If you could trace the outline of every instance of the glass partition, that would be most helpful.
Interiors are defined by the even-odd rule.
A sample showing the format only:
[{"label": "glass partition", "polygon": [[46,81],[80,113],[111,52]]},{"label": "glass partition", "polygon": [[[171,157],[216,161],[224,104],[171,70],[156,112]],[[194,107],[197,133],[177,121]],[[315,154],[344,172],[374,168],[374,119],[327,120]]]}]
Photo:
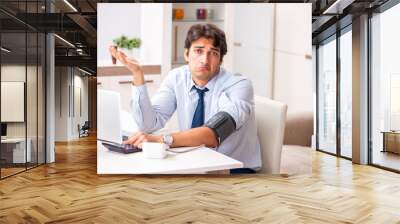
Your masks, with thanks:
[{"label": "glass partition", "polygon": [[318,46],[318,63],[319,67],[318,72],[318,115],[318,149],[327,152],[336,154],[336,84],[336,40],[333,36],[331,39]]},{"label": "glass partition", "polygon": [[[46,42],[45,35],[34,28],[16,19],[12,14],[8,14],[0,11],[0,40],[1,54],[0,61],[1,101],[0,112],[2,137],[0,147],[0,178],[6,177],[36,166],[45,162],[45,68],[45,64],[46,57],[45,46]],[[15,9],[16,16],[25,16],[24,12],[33,13],[40,13],[44,12],[43,7],[44,1],[2,1],[0,7],[12,8]]]},{"label": "glass partition", "polygon": [[37,165],[37,161],[38,153],[37,155],[38,143],[37,135],[38,133],[38,95],[38,65],[37,67],[38,59],[38,50],[37,48],[38,36],[36,32],[28,32],[27,35],[27,96],[26,100],[27,108],[26,106],[27,116],[27,149],[29,157],[27,163],[27,167],[29,168]]},{"label": "glass partition", "polygon": [[340,145],[341,143],[340,152],[341,156],[352,158],[352,35],[351,26],[347,28],[350,29],[340,36],[340,129]]},{"label": "glass partition", "polygon": [[400,18],[400,3],[383,12],[375,15],[371,18],[372,50],[371,97],[371,119],[372,123],[371,128],[371,137],[372,143],[371,160],[372,164],[395,170],[400,171],[400,77],[400,64],[398,61],[398,54],[400,51],[400,33],[397,25]]},{"label": "glass partition", "polygon": [[26,61],[27,57],[26,46],[26,32],[16,32],[4,33],[4,31],[1,35],[2,56],[1,57],[1,120],[2,124],[6,126],[6,131],[2,135],[1,146],[2,178],[22,171],[26,169],[26,162],[31,156],[30,151],[26,151],[27,144],[26,137],[27,130],[26,119],[26,78],[27,70]]},{"label": "glass partition", "polygon": [[[38,155],[39,145],[39,100],[39,84],[40,50],[39,46],[41,42],[40,37],[43,38],[43,35],[40,36],[37,30],[27,27],[27,100],[27,108],[26,106],[27,114],[27,151],[30,151],[30,157],[27,163],[28,168],[34,167],[38,165],[39,153]],[[26,12],[31,13],[42,13],[44,3],[41,4],[40,1],[28,1],[27,4]],[[34,17],[30,20],[38,20],[38,17]],[[39,21],[31,21],[36,25]]]},{"label": "glass partition", "polygon": [[37,161],[39,165],[45,163],[46,158],[46,154],[45,149],[46,148],[45,141],[45,103],[46,95],[45,97],[46,92],[45,75],[46,55],[45,48],[46,43],[45,34],[39,32],[38,37],[38,62],[37,69],[38,67],[37,86],[38,93],[37,101],[38,103],[37,108],[37,127],[38,131],[37,138]]}]

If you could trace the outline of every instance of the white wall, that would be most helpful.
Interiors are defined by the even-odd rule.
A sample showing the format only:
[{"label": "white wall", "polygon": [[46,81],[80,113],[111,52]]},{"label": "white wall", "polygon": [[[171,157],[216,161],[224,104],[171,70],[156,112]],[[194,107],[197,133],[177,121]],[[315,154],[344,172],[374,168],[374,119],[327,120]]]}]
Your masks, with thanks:
[{"label": "white wall", "polygon": [[79,137],[79,133],[77,128],[79,123],[80,127],[81,126],[83,125],[85,121],[88,121],[88,80],[87,76],[82,76],[82,72],[81,74],[78,70],[75,70],[74,81],[74,97],[73,95],[74,103],[74,107],[73,109],[75,113],[73,113],[72,126],[71,134],[73,138],[77,138]]},{"label": "white wall", "polygon": [[[79,70],[68,67],[56,67],[55,96],[55,141],[67,141],[78,138],[78,124],[83,125],[88,119],[88,78],[81,75],[84,75]],[[82,107],[82,117],[79,108],[80,104]],[[81,90],[79,94],[77,90]]]},{"label": "white wall", "polygon": [[162,54],[163,48],[162,44],[163,30],[163,4],[155,3],[147,3],[145,4],[141,4],[140,21],[140,36],[142,40],[142,45],[140,48],[140,62],[144,64],[160,64],[162,59]]},{"label": "white wall", "polygon": [[[25,67],[25,65],[11,64],[7,65],[1,65],[1,81],[9,81],[26,82],[25,77],[26,75],[26,71],[28,71],[28,74],[36,73],[36,67],[30,66]],[[7,122],[7,137],[25,137],[25,130],[26,122]],[[28,109],[27,119],[29,123],[28,128],[28,137],[32,131],[33,126],[32,121],[37,118],[36,113],[34,114],[32,113],[32,109]],[[36,100],[36,87],[33,92],[29,92],[34,90],[30,88],[26,90],[28,90],[27,97],[28,97],[27,102],[29,104],[35,100]],[[30,85],[36,85],[36,81],[30,80]],[[8,110],[11,108],[1,108],[1,110]],[[33,104],[34,108],[36,108],[37,104]],[[35,127],[36,129],[36,124]]]},{"label": "white wall", "polygon": [[141,20],[141,4],[123,3],[97,3],[97,25],[98,23],[97,30],[97,59],[98,65],[111,65],[111,59],[110,55],[108,51],[108,46],[112,44],[114,39],[120,37],[121,35],[125,35],[131,38],[134,37],[140,37],[141,33],[140,18]]},{"label": "white wall", "polygon": [[[4,81],[18,81],[25,82],[26,67],[21,65],[13,65],[9,64],[11,65],[2,65],[1,68],[1,80]],[[10,137],[25,137],[25,129],[26,125],[25,122],[9,122],[11,123],[7,123],[7,136]],[[8,108],[1,108],[1,110],[5,110]]]},{"label": "white wall", "polygon": [[108,46],[113,44],[113,39],[125,34],[128,38],[140,37],[142,41],[142,44],[140,48],[140,55],[139,62],[142,64],[151,64],[160,65],[162,61],[163,47],[163,30],[164,8],[163,4],[157,3],[136,4],[126,3],[98,3],[98,17],[97,42],[98,49],[97,54],[98,66],[111,65],[111,57],[108,51]]},{"label": "white wall", "polygon": [[13,81],[9,82],[5,81],[1,81],[1,122],[24,122],[25,120],[24,113],[25,109],[25,82],[17,82]]},{"label": "white wall", "polygon": [[163,4],[163,15],[162,22],[163,20],[162,31],[163,32],[162,39],[162,44],[161,65],[161,73],[162,77],[165,77],[171,69],[172,65],[171,63],[172,59],[172,35],[166,35],[171,32],[172,28],[172,3],[167,3]]},{"label": "white wall", "polygon": [[274,99],[288,104],[288,113],[307,112],[312,112],[314,107],[313,100],[313,88],[312,57],[311,14],[311,4],[277,4],[276,10],[275,31],[275,43],[274,54],[275,58],[274,81],[274,88],[273,97]]},{"label": "white wall", "polygon": [[88,86],[89,78],[86,76],[77,76],[79,77],[81,81],[80,83],[82,90],[82,110],[81,123],[84,123],[84,121],[88,121],[89,117],[89,97],[88,99],[89,94],[89,90]]},{"label": "white wall", "polygon": [[69,141],[68,131],[69,133],[69,126],[68,122],[70,114],[69,107],[69,101],[70,99],[68,94],[69,92],[70,77],[69,72],[69,67],[56,67],[55,70],[55,141]]},{"label": "white wall", "polygon": [[227,5],[227,19],[226,23],[227,30],[226,34],[228,42],[227,66],[232,66],[231,71],[235,73],[239,73],[249,78],[253,84],[255,94],[271,98],[273,65],[273,34],[274,4],[256,3],[258,4],[231,4]]},{"label": "white wall", "polygon": [[256,4],[226,4],[226,31],[228,46],[228,53],[226,57],[225,67],[233,72],[241,73],[252,80],[255,94],[271,98],[275,100],[280,101],[288,105],[288,113],[309,112],[314,112],[313,93],[314,89],[312,67],[311,4],[272,4],[258,3]]},{"label": "white wall", "polygon": [[317,50],[315,45],[313,45],[312,48],[312,65],[313,87],[313,109],[314,113],[313,120],[313,133],[311,147],[314,149],[316,149],[316,132],[317,128],[316,124],[317,118],[316,110],[317,96],[317,92],[316,85],[317,87],[317,82],[316,75],[317,77],[316,63],[317,65],[316,56]]},{"label": "white wall", "polygon": [[[25,77],[26,73],[25,69],[26,69],[25,65],[2,65],[1,68],[1,81],[20,81],[25,82]],[[28,68],[29,70],[29,65]]]},{"label": "white wall", "polygon": [[[26,86],[26,99],[25,101],[22,96],[22,105],[18,108],[6,107],[2,106],[2,112],[6,111],[9,113],[21,113],[22,118],[22,122],[7,122],[7,137],[13,138],[14,137],[25,137],[25,134],[29,140],[30,138],[31,161],[35,161],[38,157],[40,163],[44,163],[44,127],[45,123],[44,118],[44,92],[43,79],[41,67],[28,65],[28,66],[17,64],[3,64],[1,67],[2,82],[24,82]],[[24,86],[23,88],[18,90],[20,94],[24,95]],[[7,97],[7,95],[2,95],[2,98]],[[2,94],[4,94],[4,90],[2,87]],[[26,121],[24,115],[26,111]],[[28,81],[25,81],[26,77]],[[25,106],[25,102],[26,100],[26,108]],[[37,157],[37,153],[40,155]]]}]

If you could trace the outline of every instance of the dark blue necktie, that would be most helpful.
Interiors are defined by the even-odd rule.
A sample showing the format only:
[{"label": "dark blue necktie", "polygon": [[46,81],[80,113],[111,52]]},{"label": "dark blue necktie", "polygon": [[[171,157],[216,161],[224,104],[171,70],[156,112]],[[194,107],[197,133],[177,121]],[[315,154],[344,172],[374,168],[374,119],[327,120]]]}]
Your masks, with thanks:
[{"label": "dark blue necktie", "polygon": [[196,90],[199,96],[198,103],[193,117],[192,124],[191,128],[201,127],[204,123],[204,93],[208,91],[208,89],[207,88],[201,89],[194,87]]}]

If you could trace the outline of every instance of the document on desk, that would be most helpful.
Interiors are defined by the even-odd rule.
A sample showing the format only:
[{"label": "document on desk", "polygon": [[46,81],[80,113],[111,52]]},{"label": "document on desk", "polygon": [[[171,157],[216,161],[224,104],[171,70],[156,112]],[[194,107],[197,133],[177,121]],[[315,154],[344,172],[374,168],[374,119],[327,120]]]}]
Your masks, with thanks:
[{"label": "document on desk", "polygon": [[169,152],[179,153],[183,153],[191,151],[204,147],[204,145],[198,145],[200,146],[186,147],[177,147],[168,149]]}]

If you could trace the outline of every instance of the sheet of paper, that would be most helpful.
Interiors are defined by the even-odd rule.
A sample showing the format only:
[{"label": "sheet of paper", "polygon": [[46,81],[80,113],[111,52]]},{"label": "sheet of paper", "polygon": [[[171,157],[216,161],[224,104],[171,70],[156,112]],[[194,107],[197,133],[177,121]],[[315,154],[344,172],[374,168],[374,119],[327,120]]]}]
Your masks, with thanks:
[{"label": "sheet of paper", "polygon": [[182,153],[198,149],[204,147],[204,145],[199,145],[201,146],[187,147],[181,147],[171,148],[167,151],[178,153]]}]

